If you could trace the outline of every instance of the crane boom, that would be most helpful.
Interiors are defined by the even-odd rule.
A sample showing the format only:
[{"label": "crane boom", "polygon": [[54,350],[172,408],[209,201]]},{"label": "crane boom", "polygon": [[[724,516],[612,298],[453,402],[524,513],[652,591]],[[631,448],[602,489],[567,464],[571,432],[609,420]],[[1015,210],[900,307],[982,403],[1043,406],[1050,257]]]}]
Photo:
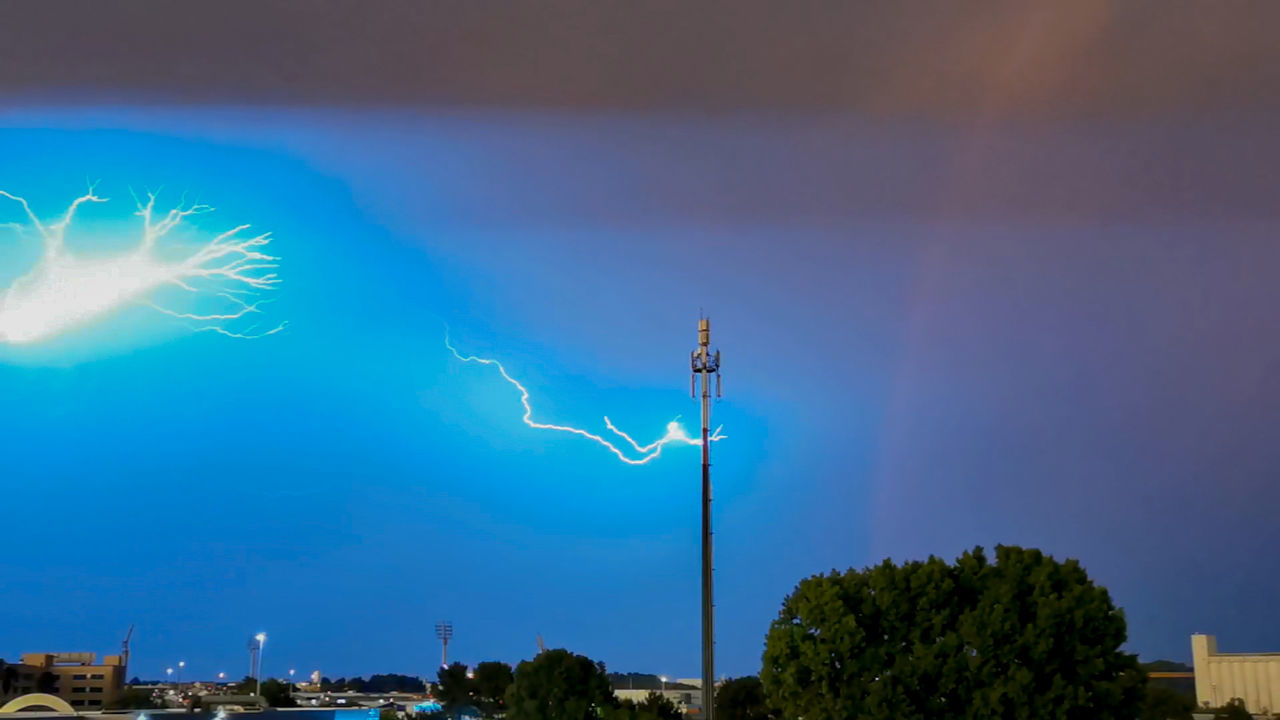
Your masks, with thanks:
[{"label": "crane boom", "polygon": [[121,654],[122,658],[122,663],[126,670],[127,673],[129,658],[129,645],[134,628],[134,624],[131,624],[122,642],[122,650]]}]

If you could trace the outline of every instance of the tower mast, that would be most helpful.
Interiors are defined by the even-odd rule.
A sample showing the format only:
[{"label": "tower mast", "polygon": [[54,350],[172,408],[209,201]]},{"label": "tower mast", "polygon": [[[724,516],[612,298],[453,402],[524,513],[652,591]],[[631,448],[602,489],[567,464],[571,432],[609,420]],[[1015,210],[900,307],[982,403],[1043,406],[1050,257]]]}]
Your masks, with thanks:
[{"label": "tower mast", "polygon": [[699,333],[698,346],[691,354],[691,394],[696,394],[699,375],[701,376],[702,444],[702,666],[702,717],[708,720],[714,720],[714,621],[711,510],[712,494],[710,476],[710,424],[711,402],[710,376],[715,374],[716,398],[720,398],[720,352],[710,352],[710,318],[702,317],[699,321]]}]

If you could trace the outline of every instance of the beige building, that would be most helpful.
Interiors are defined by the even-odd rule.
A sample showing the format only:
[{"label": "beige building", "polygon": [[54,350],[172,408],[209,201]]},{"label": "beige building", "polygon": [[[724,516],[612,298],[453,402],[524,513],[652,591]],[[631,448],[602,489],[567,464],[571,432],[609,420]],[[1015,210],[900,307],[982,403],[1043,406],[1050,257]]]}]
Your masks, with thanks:
[{"label": "beige building", "polygon": [[1280,712],[1280,652],[1248,654],[1244,653],[1219,653],[1215,636],[1196,634],[1191,636],[1197,703],[1203,707],[1220,707],[1234,698],[1241,698],[1250,712],[1256,714]]},{"label": "beige building", "polygon": [[64,700],[76,710],[100,710],[114,702],[122,692],[125,682],[126,668],[122,657],[117,655],[105,656],[99,665],[95,653],[31,653],[22,655],[20,663],[15,667],[16,675],[20,680],[10,692],[11,696],[41,691],[41,677],[47,672],[53,677],[45,689]]},{"label": "beige building", "polygon": [[[652,689],[631,689],[623,688],[614,690],[615,696],[620,700],[630,700],[637,703],[643,702],[651,692],[663,695],[674,704],[683,712],[698,712],[700,696],[693,688],[680,688],[670,687],[665,689],[656,688]],[[678,683],[670,683],[675,686]]]}]

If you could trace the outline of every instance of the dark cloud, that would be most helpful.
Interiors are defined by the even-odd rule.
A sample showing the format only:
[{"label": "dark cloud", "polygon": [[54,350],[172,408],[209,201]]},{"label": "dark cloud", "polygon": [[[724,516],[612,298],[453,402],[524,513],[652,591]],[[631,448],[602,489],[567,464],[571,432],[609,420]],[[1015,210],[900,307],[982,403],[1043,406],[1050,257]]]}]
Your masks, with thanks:
[{"label": "dark cloud", "polygon": [[639,3],[556,0],[523,3],[500,0],[367,2],[360,0],[173,2],[162,0],[96,2],[40,1],[6,3],[0,10],[0,90],[14,98],[72,98],[336,105],[409,104],[636,109],[735,109],[854,110],[871,114],[979,117],[1025,115],[1049,117],[1272,110],[1280,108],[1280,46],[1273,39],[1280,23],[1280,4],[1080,0],[1068,3],[862,3],[748,0],[696,3],[655,0]]}]

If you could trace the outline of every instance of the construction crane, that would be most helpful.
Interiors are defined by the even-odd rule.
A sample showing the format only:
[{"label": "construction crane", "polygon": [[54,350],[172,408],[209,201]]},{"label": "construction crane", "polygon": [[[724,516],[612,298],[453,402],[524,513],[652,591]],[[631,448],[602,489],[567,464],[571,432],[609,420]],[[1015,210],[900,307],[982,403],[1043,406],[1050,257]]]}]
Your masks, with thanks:
[{"label": "construction crane", "polygon": [[122,663],[125,668],[125,672],[127,672],[130,651],[129,649],[129,645],[134,628],[134,624],[131,624],[122,642],[122,649],[121,653]]}]

